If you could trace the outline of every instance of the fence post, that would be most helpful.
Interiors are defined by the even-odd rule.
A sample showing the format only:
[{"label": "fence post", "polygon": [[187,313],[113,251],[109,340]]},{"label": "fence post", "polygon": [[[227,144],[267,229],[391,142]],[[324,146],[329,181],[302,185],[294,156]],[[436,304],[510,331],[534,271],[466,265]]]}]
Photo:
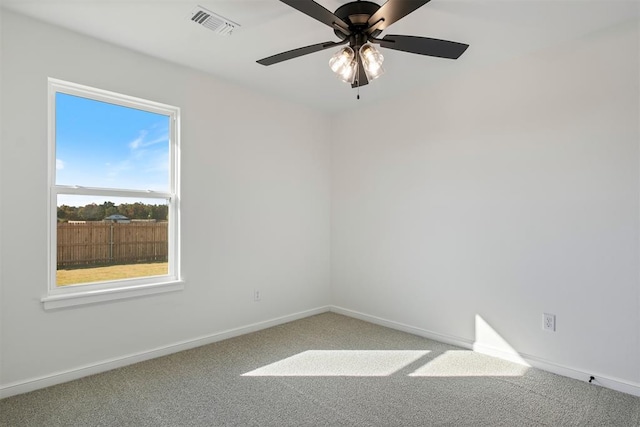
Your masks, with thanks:
[{"label": "fence post", "polygon": [[114,224],[115,223],[111,222],[110,227],[110,263],[114,264],[113,263],[113,251],[114,239],[113,241],[114,233]]}]

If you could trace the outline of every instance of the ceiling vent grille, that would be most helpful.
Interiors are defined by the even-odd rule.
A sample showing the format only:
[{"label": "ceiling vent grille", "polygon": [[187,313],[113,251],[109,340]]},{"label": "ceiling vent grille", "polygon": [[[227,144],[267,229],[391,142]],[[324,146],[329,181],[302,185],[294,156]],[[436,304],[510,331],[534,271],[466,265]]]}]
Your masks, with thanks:
[{"label": "ceiling vent grille", "polygon": [[230,35],[236,27],[239,27],[240,25],[206,9],[201,6],[197,6],[191,13],[190,20],[209,29],[218,34],[223,35]]}]

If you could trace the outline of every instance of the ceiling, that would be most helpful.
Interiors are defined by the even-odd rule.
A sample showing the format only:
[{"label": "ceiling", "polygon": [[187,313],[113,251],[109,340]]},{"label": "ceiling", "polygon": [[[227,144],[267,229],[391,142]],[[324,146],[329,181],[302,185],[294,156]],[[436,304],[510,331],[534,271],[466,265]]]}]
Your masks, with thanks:
[{"label": "ceiling", "polygon": [[[3,0],[2,4],[5,8],[156,57],[204,71],[235,84],[297,102],[328,112],[338,112],[368,104],[433,84],[452,75],[473,72],[552,45],[562,43],[640,17],[640,0],[434,0],[392,25],[382,34],[404,34],[444,39],[470,44],[469,49],[457,60],[439,59],[384,49],[386,74],[361,89],[361,99],[356,101],[356,90],[338,80],[328,67],[328,60],[337,48],[319,52],[267,67],[257,64],[256,60],[295,48],[327,41],[339,41],[330,28],[276,0]],[[192,11],[198,4],[241,25],[229,36],[221,36],[189,20]],[[333,11],[349,0],[317,0],[322,6]]]}]

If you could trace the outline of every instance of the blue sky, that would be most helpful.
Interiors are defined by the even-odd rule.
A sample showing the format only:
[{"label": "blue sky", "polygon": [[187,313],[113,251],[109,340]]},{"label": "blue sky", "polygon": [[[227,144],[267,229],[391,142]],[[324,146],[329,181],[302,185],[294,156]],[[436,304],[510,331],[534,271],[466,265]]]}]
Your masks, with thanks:
[{"label": "blue sky", "polygon": [[93,187],[169,191],[169,117],[162,115],[60,93],[56,93],[56,185],[74,185]]}]

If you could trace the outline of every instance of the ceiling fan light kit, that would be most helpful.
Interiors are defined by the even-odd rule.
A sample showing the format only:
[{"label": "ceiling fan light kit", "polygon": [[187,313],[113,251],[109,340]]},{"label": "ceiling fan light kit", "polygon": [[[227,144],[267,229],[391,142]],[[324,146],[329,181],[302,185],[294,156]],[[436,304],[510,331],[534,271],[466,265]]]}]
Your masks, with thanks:
[{"label": "ceiling fan light kit", "polygon": [[467,44],[431,38],[400,35],[388,35],[378,38],[382,31],[395,22],[429,2],[431,0],[389,0],[381,6],[370,1],[352,1],[341,6],[333,13],[312,0],[279,0],[289,6],[332,28],[334,33],[341,41],[337,42],[329,41],[288,51],[258,60],[259,64],[267,66],[341,45],[348,44],[332,56],[328,64],[341,80],[351,84],[353,88],[358,88],[379,77],[385,72],[382,64],[384,57],[372,44],[377,44],[383,48],[428,56],[451,59],[457,59],[468,48]]}]

